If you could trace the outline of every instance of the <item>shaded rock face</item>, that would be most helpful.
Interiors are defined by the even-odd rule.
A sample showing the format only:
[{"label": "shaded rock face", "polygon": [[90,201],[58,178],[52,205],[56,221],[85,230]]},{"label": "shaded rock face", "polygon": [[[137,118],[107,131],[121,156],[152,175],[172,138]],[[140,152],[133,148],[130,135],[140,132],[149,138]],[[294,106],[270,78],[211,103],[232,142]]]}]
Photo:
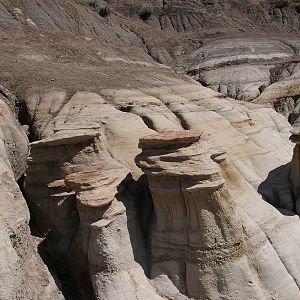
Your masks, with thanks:
[{"label": "shaded rock face", "polygon": [[5,103],[9,101],[7,98],[5,102],[0,99],[0,233],[1,237],[0,242],[0,298],[4,300],[19,299],[63,299],[62,295],[45,265],[43,263],[37,252],[37,241],[31,237],[29,227],[29,212],[22,194],[16,181],[24,173],[26,165],[25,161],[28,153],[28,141],[25,132],[15,118],[14,114]]},{"label": "shaded rock face", "polygon": [[293,192],[295,203],[295,210],[298,215],[300,215],[300,186],[299,182],[300,170],[300,149],[299,145],[300,141],[299,138],[298,127],[294,132],[290,139],[296,144],[293,151],[293,156],[291,164],[291,168],[290,179],[292,184]]},{"label": "shaded rock face", "polygon": [[295,107],[294,99],[291,97],[286,97],[288,98],[279,99],[274,103],[274,107],[277,112],[282,114],[283,115],[293,124],[295,116],[294,117],[295,111],[294,107]]},{"label": "shaded rock face", "polygon": [[[227,155],[224,151],[210,143],[199,140],[199,133],[167,133],[147,137],[140,140],[140,147],[144,150],[136,159],[137,164],[147,174],[155,211],[155,218],[151,233],[151,277],[160,276],[165,273],[181,292],[196,299],[219,299],[220,295],[229,299],[262,299],[271,297],[280,298],[288,294],[290,299],[295,299],[300,296],[298,286],[287,270],[275,251],[276,248],[256,222],[231,197],[222,174],[221,168],[226,169],[229,176],[234,177],[234,172],[231,168]],[[281,279],[275,275],[280,268]]]},{"label": "shaded rock face", "polygon": [[0,122],[1,138],[1,142],[0,146],[2,158],[5,163],[9,169],[11,169],[16,180],[18,180],[25,171],[26,167],[26,160],[28,153],[28,140],[25,131],[16,120],[14,113],[7,105],[9,101],[7,98],[5,102],[0,98],[0,111],[1,117]]}]

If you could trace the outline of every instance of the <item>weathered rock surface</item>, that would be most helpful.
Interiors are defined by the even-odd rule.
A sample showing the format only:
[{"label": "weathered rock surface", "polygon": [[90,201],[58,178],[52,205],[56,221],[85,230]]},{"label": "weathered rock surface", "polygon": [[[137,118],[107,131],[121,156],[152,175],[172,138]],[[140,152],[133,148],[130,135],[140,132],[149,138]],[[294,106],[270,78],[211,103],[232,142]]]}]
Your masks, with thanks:
[{"label": "weathered rock surface", "polygon": [[[297,204],[297,150],[292,161],[293,144],[289,140],[291,127],[285,118],[293,119],[297,129],[299,111],[298,90],[298,46],[299,16],[295,8],[277,8],[268,2],[204,1],[173,1],[173,7],[163,10],[161,1],[152,1],[153,13],[146,22],[140,19],[141,2],[136,0],[106,1],[111,13],[103,18],[91,7],[78,1],[17,1],[0,1],[0,81],[0,97],[13,111],[17,105],[15,117],[4,111],[2,155],[5,169],[12,175],[5,186],[9,195],[21,195],[15,181],[24,171],[27,148],[26,138],[14,120],[19,116],[22,123],[28,125],[31,142],[24,188],[35,231],[45,238],[38,248],[66,299],[207,299],[299,299],[299,232],[300,228]],[[44,265],[39,262],[35,271],[34,262],[21,254],[19,261],[24,263],[15,279],[30,290],[21,289],[20,298],[38,297],[56,299],[61,297]],[[11,223],[21,216],[28,231],[28,210],[12,209]],[[4,277],[3,289],[14,297],[15,289],[10,289],[11,277]],[[192,78],[175,72],[174,69],[193,73],[203,85]],[[273,102],[284,116],[263,105]],[[5,253],[13,253],[8,238]],[[17,93],[15,98],[6,91],[9,87]],[[23,250],[32,253],[29,243]],[[39,284],[34,278],[41,278],[43,289]],[[29,233],[21,240],[31,240]],[[136,166],[135,156],[143,171]],[[255,103],[242,101],[255,99]],[[271,40],[270,35],[280,34]],[[9,258],[3,260],[7,267]],[[9,199],[9,205],[17,203]]]},{"label": "weathered rock surface", "polygon": [[[120,299],[120,294],[127,299],[162,299],[144,274],[147,270],[147,262],[145,246],[136,210],[135,203],[143,199],[137,199],[136,183],[132,178],[124,158],[123,165],[115,159],[109,151],[110,145],[104,134],[100,133],[101,129],[72,129],[70,125],[70,130],[62,129],[48,138],[32,143],[25,185],[29,205],[41,232],[48,232],[47,240],[53,255],[57,257],[64,262],[76,283],[77,297],[84,299],[92,299],[94,294],[97,299]],[[101,99],[100,95],[80,94],[82,99],[88,98]],[[95,107],[91,106],[95,113],[95,117],[103,117],[95,112]],[[80,123],[80,115],[75,119]],[[129,144],[133,140],[127,139]],[[36,198],[38,192],[40,197]]]},{"label": "weathered rock surface", "polygon": [[127,299],[162,299],[156,292],[146,277],[142,268],[135,260],[139,261],[139,257],[135,258],[136,253],[141,259],[145,260],[145,252],[140,228],[136,218],[136,212],[132,202],[133,198],[126,186],[128,172],[119,164],[110,163],[110,165],[98,170],[74,173],[66,177],[66,185],[76,191],[76,199],[80,220],[80,225],[79,230],[82,241],[81,245],[83,254],[88,262],[86,266],[89,270],[96,299],[120,299],[121,296]]},{"label": "weathered rock surface", "polygon": [[[296,38],[292,43],[288,40],[277,40],[267,41],[259,37],[244,39],[239,38],[228,40],[227,39],[210,42],[201,47],[188,57],[184,63],[188,67],[187,72],[196,75],[197,80],[206,86],[225,95],[239,100],[250,101],[272,105],[276,110],[284,115],[288,118],[293,111],[296,105],[293,98],[291,103],[287,103],[290,97],[294,97],[299,95],[299,74],[298,70],[299,50],[299,42]],[[282,104],[278,106],[278,100],[281,100]],[[286,105],[291,107],[281,107]]]},{"label": "weathered rock surface", "polygon": [[17,122],[14,115],[4,101],[0,100],[0,208],[0,299],[6,300],[17,299],[64,299],[55,283],[49,271],[42,261],[37,252],[37,241],[31,237],[29,227],[29,212],[22,194],[16,181],[24,173],[26,165],[25,163],[28,152],[28,141],[25,132]]},{"label": "weathered rock surface", "polygon": [[[262,299],[287,297],[291,299],[296,299],[300,296],[299,287],[299,280],[291,274],[287,266],[294,260],[286,261],[280,249],[280,244],[267,227],[284,222],[285,217],[281,216],[276,210],[270,207],[263,210],[273,215],[273,219],[266,218],[264,225],[257,215],[253,215],[250,208],[246,208],[240,199],[232,199],[221,173],[221,168],[228,177],[237,177],[238,173],[231,165],[225,152],[210,143],[199,140],[199,135],[166,133],[141,139],[140,146],[144,150],[136,159],[137,163],[147,175],[154,205],[155,219],[152,229],[151,240],[151,276],[155,277],[166,273],[179,290],[191,297],[198,299],[218,299],[222,297],[229,299]],[[288,248],[295,253],[300,247],[290,240]],[[284,230],[293,231],[293,226],[281,226],[282,234]],[[255,200],[247,202],[252,209],[256,209]],[[295,218],[295,225],[299,226],[299,219]],[[278,278],[277,271],[282,275]]]},{"label": "weathered rock surface", "polygon": [[[47,119],[43,115],[39,116],[37,106],[32,108],[32,96],[25,101],[31,116],[35,116],[36,135],[45,138],[33,143],[25,183],[25,187],[29,205],[43,232],[49,232],[48,241],[54,254],[66,259],[77,282],[83,275],[86,279],[79,288],[81,297],[88,297],[91,283],[97,296],[102,299],[106,293],[113,299],[119,299],[115,290],[123,289],[129,297],[154,298],[163,295],[189,296],[201,299],[203,293],[212,299],[223,293],[234,299],[248,296],[254,299],[290,293],[291,299],[296,299],[298,287],[292,279],[299,276],[290,257],[297,257],[298,245],[292,237],[299,230],[298,216],[286,217],[261,199],[254,189],[258,188],[268,201],[275,206],[287,209],[291,215],[294,210],[294,201],[286,170],[282,168],[273,176],[268,176],[274,169],[291,161],[292,145],[287,142],[290,127],[284,118],[271,109],[248,103],[236,102],[198,84],[182,84],[174,86],[133,90],[103,90],[100,96],[94,93],[79,92],[69,99],[54,98],[61,102],[59,112]],[[171,200],[181,197],[176,177],[197,178],[190,185],[196,185],[203,179],[203,194],[215,198],[220,194],[220,206],[225,205],[229,211],[226,218],[235,224],[225,237],[221,236],[221,242],[213,257],[220,255],[227,249],[235,257],[235,251],[240,251],[239,244],[243,240],[241,268],[246,274],[242,282],[234,277],[221,288],[199,287],[200,282],[210,281],[209,271],[202,272],[199,280],[188,282],[182,264],[175,261],[186,260],[192,273],[196,272],[193,262],[198,261],[197,250],[186,251],[188,247],[202,248],[199,230],[191,227],[192,238],[188,238],[190,224],[187,220],[185,206],[181,203],[176,210],[176,222],[169,218],[174,214],[161,204],[156,204],[156,193]],[[149,180],[157,220],[169,221],[167,227],[150,234],[152,243],[150,254],[145,247],[147,243],[140,228],[151,228],[151,208],[143,217],[147,227],[139,225],[138,208],[145,200],[145,195],[137,193],[139,184],[134,181],[143,174],[135,167],[134,158],[139,152],[138,147],[139,139],[144,152],[159,151],[171,153],[159,167],[149,161],[149,169],[153,167],[154,179]],[[211,155],[217,161],[219,156],[214,154],[217,145],[224,149],[219,154],[227,152],[231,162],[226,161],[218,167],[212,160],[204,157]],[[252,259],[257,259],[257,265],[264,270],[261,275],[248,269]],[[220,278],[235,268],[230,259],[226,267],[220,267]],[[273,265],[279,268],[285,279],[280,283],[272,270]],[[114,244],[121,242],[124,252],[110,252]],[[185,144],[181,154],[175,153],[168,149],[176,148],[180,144]],[[156,131],[165,133],[165,137],[153,136],[142,139]],[[73,257],[79,257],[82,265],[74,267]],[[285,244],[295,254],[287,256],[284,250]],[[148,286],[149,295],[141,292],[139,286]],[[125,256],[128,257],[120,269],[114,261],[122,261]],[[160,183],[166,184],[167,192],[160,191]],[[44,100],[40,105],[51,106],[53,102]],[[127,290],[117,283],[118,279],[126,283]],[[208,240],[214,241],[209,232],[204,232]],[[103,262],[95,253],[110,259]],[[267,250],[256,250],[259,245],[265,245]],[[136,294],[132,291],[132,284],[138,286]],[[127,271],[131,274],[139,279],[129,279]],[[173,180],[169,178],[168,172],[174,172]],[[266,258],[260,258],[263,251],[267,251]],[[149,283],[143,272],[153,280]],[[211,176],[217,180],[210,185]],[[170,255],[172,263],[164,259]],[[242,233],[242,224],[248,231]],[[169,187],[173,192],[171,197],[168,193]],[[126,179],[131,172],[133,179]],[[216,232],[223,231],[216,225]],[[267,185],[260,184],[267,179]],[[195,238],[194,243],[186,242]],[[164,171],[164,162],[168,171]],[[150,271],[147,266],[150,259]],[[201,135],[201,142],[196,142]],[[219,214],[214,210],[213,216]],[[102,248],[104,244],[109,248]]]}]

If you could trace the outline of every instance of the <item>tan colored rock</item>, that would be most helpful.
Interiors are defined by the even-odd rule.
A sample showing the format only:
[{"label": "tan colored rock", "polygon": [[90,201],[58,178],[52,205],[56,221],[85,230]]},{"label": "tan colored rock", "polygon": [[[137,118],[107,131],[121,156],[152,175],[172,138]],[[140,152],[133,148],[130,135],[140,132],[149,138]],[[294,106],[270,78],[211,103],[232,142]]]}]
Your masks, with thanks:
[{"label": "tan colored rock", "polygon": [[[100,222],[101,226],[95,225],[94,229],[95,237],[103,231],[102,222],[108,225],[111,235],[119,221],[111,222],[101,218],[94,205],[104,202],[117,212],[121,207],[113,207],[115,191],[119,172],[113,172],[104,180],[110,164],[115,165],[116,160],[137,180],[143,173],[135,166],[134,157],[140,153],[138,147],[139,139],[144,152],[163,151],[166,144],[171,150],[184,138],[186,145],[179,152],[188,151],[182,161],[175,155],[160,163],[154,182],[159,185],[166,168],[178,176],[191,173],[195,177],[201,171],[209,177],[210,172],[221,174],[220,181],[212,184],[211,190],[224,186],[222,176],[225,180],[228,192],[232,196],[223,196],[233,202],[236,207],[229,215],[234,214],[241,224],[247,224],[247,238],[242,232],[242,238],[247,248],[241,263],[245,282],[234,276],[241,271],[232,272],[225,285],[243,294],[238,286],[246,286],[247,278],[254,284],[256,298],[268,295],[290,293],[291,297],[298,297],[291,276],[298,282],[299,274],[293,260],[298,260],[299,244],[292,242],[300,227],[296,216],[285,217],[260,197],[256,191],[257,187],[267,200],[275,206],[286,209],[289,214],[293,214],[294,202],[288,177],[289,167],[279,167],[288,164],[291,159],[292,146],[288,141],[290,127],[284,118],[271,109],[256,104],[234,101],[196,83],[191,84],[181,81],[181,83],[142,89],[108,89],[101,92],[102,96],[92,93],[78,92],[65,103],[59,113],[40,128],[45,128],[38,134],[46,138],[33,143],[26,180],[26,191],[31,208],[41,227],[46,232],[50,230],[56,253],[66,253],[70,245],[75,257],[80,257],[81,265],[75,268],[73,273],[78,275],[78,268],[84,270],[85,278],[89,278],[88,262],[90,227],[86,220]],[[151,283],[154,289],[169,297],[181,297],[188,289],[181,264],[167,262],[162,269],[159,263],[152,273],[156,276]],[[199,149],[195,145],[201,136],[200,144],[210,145],[200,151],[210,153],[221,147],[220,153],[227,153],[231,163],[226,158],[217,169],[211,159],[190,159]],[[105,282],[106,292],[115,297],[107,280],[102,270],[96,268],[92,281],[95,293],[104,293],[99,284]],[[145,249],[139,245],[135,254],[140,252],[138,261],[148,276],[145,264],[149,255],[145,255]],[[144,230],[151,222],[151,203],[141,215]],[[167,239],[158,237],[157,248],[167,244],[166,253],[177,250],[166,241],[174,236],[170,235]],[[256,274],[248,270],[249,262],[254,257],[262,271]],[[162,220],[168,221],[171,215],[164,207],[157,211]],[[282,283],[278,282],[271,265],[276,265],[280,273],[285,274]],[[184,229],[176,235],[186,244],[188,229],[181,224]],[[206,295],[220,295],[217,288],[211,290],[204,287]],[[197,284],[192,283],[189,287],[192,295],[198,295]],[[185,214],[185,205],[173,212],[179,215],[178,220]],[[228,264],[219,274],[228,274],[232,265]],[[81,281],[83,294],[92,289]],[[154,130],[164,133],[164,138],[153,136]],[[206,278],[206,272],[202,277],[204,282],[210,282],[215,275]],[[172,199],[178,197],[178,185],[173,197],[165,196]],[[43,119],[39,116],[35,122],[43,124]],[[114,245],[114,237],[106,241]],[[121,274],[116,271],[113,281]],[[70,185],[66,184],[65,178],[70,178]],[[211,183],[205,182],[204,186],[209,187]],[[83,206],[77,199],[81,196]],[[66,260],[72,267],[74,262]],[[101,245],[94,246],[101,251]],[[169,178],[164,184],[170,185]],[[128,282],[124,274],[123,281]],[[90,208],[88,203],[94,203]],[[284,245],[289,245],[287,251]],[[124,253],[114,258],[122,257]]]},{"label": "tan colored rock", "polygon": [[[174,9],[161,15],[161,1],[150,1],[155,10],[147,22],[138,21],[137,15],[140,1],[129,0],[107,1],[111,14],[104,18],[87,5],[73,0],[60,1],[34,0],[11,1],[0,0],[1,80],[16,89],[19,101],[24,100],[24,120],[30,125],[31,149],[25,183],[25,190],[33,217],[45,240],[43,245],[62,271],[61,279],[66,279],[75,299],[162,299],[182,300],[201,293],[208,299],[299,299],[299,264],[299,216],[293,213],[294,200],[289,177],[293,145],[288,140],[290,127],[285,118],[270,109],[251,103],[243,103],[226,97],[249,100],[259,95],[259,86],[275,81],[269,75],[271,69],[283,61],[297,60],[299,46],[294,32],[288,37],[285,33],[299,30],[299,18],[294,9],[273,9],[266,0],[258,5],[252,1],[242,4],[214,1],[173,1]],[[9,172],[18,178],[25,166],[22,135],[11,136],[6,133],[2,147],[5,165],[14,165]],[[149,137],[143,140],[145,147],[141,154],[168,151],[143,162],[150,172],[156,216],[148,190],[147,176],[135,165],[134,159],[141,151],[138,147],[139,139],[155,133],[165,133],[164,139]],[[298,81],[295,77],[287,84],[289,76],[300,72],[287,67],[278,78],[286,83],[267,86],[260,97],[288,94]],[[24,286],[37,286],[37,298],[60,298],[51,282],[41,291],[34,278],[48,278],[42,274],[36,277],[33,261],[26,257],[30,263],[23,268],[32,271]],[[216,91],[205,88],[190,78],[152,60],[151,56],[160,62],[167,63],[185,72],[185,67],[202,68],[204,75],[198,79]],[[9,209],[4,210],[4,217],[18,211],[12,187],[17,187],[12,175],[8,180],[4,173],[6,197]],[[152,258],[148,242],[155,227],[155,216],[165,231],[153,234],[154,245],[152,279],[147,264]],[[14,273],[3,265],[5,287],[24,272]],[[186,145],[174,149],[188,129],[196,133],[186,138]],[[179,205],[160,206],[159,198],[166,198],[172,205],[174,200]],[[22,285],[21,298],[34,299]],[[277,33],[277,29],[283,33],[279,41],[265,33]],[[183,197],[187,202],[192,222],[188,223]],[[3,249],[11,249],[9,239],[5,232]],[[15,257],[4,252],[5,262],[15,262]],[[17,16],[13,8],[17,3],[23,17]],[[10,121],[5,117],[0,132]],[[245,27],[251,39],[245,38]],[[12,216],[9,225],[17,223]],[[257,191],[269,202],[264,201]]]},{"label": "tan colored rock", "polygon": [[125,162],[132,169],[137,173],[139,172],[133,162],[132,157],[138,154],[137,146],[140,137],[154,132],[144,124],[141,118],[133,114],[129,114],[118,110],[110,104],[106,102],[104,98],[94,93],[78,92],[62,107],[56,117],[48,121],[43,118],[38,118],[37,122],[46,122],[45,130],[37,131],[41,136],[49,137],[53,134],[58,132],[67,136],[73,137],[76,132],[82,132],[82,130],[103,132],[101,133],[106,135],[109,150],[113,156]]},{"label": "tan colored rock", "polygon": [[38,254],[37,247],[38,241],[31,236],[29,226],[29,213],[28,208],[22,194],[16,181],[25,172],[26,159],[28,151],[28,141],[25,133],[21,127],[15,119],[14,115],[2,100],[0,100],[0,236],[0,300],[23,299],[64,299],[49,271]]},{"label": "tan colored rock", "polygon": [[[256,218],[252,219],[252,215],[247,215],[239,202],[233,199],[222,177],[222,168],[228,175],[233,176],[236,171],[229,171],[230,163],[224,151],[207,142],[201,140],[190,145],[186,146],[186,138],[190,138],[193,134],[187,131],[186,134],[167,133],[143,139],[143,151],[135,160],[147,175],[154,204],[155,216],[155,222],[152,227],[151,242],[151,277],[167,275],[181,292],[196,299],[219,299],[220,295],[229,299],[260,299],[274,297],[283,297],[287,295],[293,300],[300,296],[297,281],[293,279],[283,265],[287,261],[276,254],[277,246],[265,236],[264,230],[269,231],[258,223]],[[288,247],[295,250],[294,245],[290,243]],[[276,274],[280,268],[280,279]],[[154,140],[154,148],[150,146]],[[194,133],[195,140],[199,137]],[[273,220],[267,219],[270,224]],[[158,149],[158,140],[160,145]]]},{"label": "tan colored rock", "polygon": [[119,164],[112,162],[108,168],[100,168],[90,171],[70,174],[65,180],[67,187],[74,189],[76,192],[76,198],[80,221],[80,227],[83,253],[87,256],[90,273],[96,299],[120,299],[120,295],[127,299],[162,299],[157,293],[145,276],[142,267],[135,261],[134,250],[132,249],[142,242],[141,232],[135,216],[136,214],[134,208],[130,202],[129,194],[126,191],[126,181],[130,181],[128,171]]},{"label": "tan colored rock", "polygon": [[[91,294],[100,299],[114,299],[118,300],[121,294],[127,299],[162,299],[145,275],[142,266],[147,265],[144,244],[135,206],[135,196],[127,186],[134,184],[129,170],[111,156],[108,150],[109,145],[104,135],[94,130],[88,129],[77,130],[60,131],[43,140],[38,141],[31,144],[31,151],[25,184],[29,203],[32,213],[36,216],[40,231],[48,233],[48,243],[53,254],[62,258],[74,276],[79,294],[86,299]],[[38,191],[39,198],[34,197]]]},{"label": "tan colored rock", "polygon": [[161,148],[171,146],[175,146],[179,144],[182,145],[188,145],[192,144],[200,139],[200,134],[196,132],[189,132],[184,131],[180,132],[168,132],[164,134],[160,135],[155,134],[151,135],[145,137],[140,139],[138,147],[144,150],[150,148],[150,149],[157,148]]}]

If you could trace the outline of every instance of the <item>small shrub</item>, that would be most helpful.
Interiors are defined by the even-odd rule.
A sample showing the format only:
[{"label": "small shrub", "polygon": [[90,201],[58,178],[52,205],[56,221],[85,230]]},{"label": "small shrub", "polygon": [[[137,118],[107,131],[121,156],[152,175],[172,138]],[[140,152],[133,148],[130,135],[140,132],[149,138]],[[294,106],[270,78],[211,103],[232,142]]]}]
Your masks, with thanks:
[{"label": "small shrub", "polygon": [[105,5],[103,6],[101,6],[98,10],[99,15],[103,17],[104,17],[108,16],[110,12],[108,7]]},{"label": "small shrub", "polygon": [[100,16],[105,17],[109,15],[109,9],[106,4],[103,0],[82,0],[83,3],[88,5],[92,7],[95,11],[97,11]]},{"label": "small shrub", "polygon": [[300,12],[300,1],[298,0],[277,0],[276,3],[276,8],[285,8],[290,7],[288,8],[293,8],[298,12]]},{"label": "small shrub", "polygon": [[276,4],[275,8],[281,8],[279,9],[288,8],[295,9],[297,13],[300,13],[300,1],[298,0],[278,0],[274,3]]},{"label": "small shrub", "polygon": [[292,6],[292,2],[289,0],[278,0],[276,4],[276,8],[281,8],[279,9],[290,7]]},{"label": "small shrub", "polygon": [[285,69],[286,71],[290,65],[290,63],[280,63],[278,64],[277,64],[272,68],[269,70],[270,76],[270,83],[272,84],[280,80],[281,77]]},{"label": "small shrub", "polygon": [[293,8],[295,9],[297,13],[300,13],[300,3],[298,2],[293,4]]},{"label": "small shrub", "polygon": [[151,16],[152,12],[153,14],[153,9],[150,7],[143,7],[140,13],[139,12],[139,17],[144,21],[148,20]]},{"label": "small shrub", "polygon": [[163,9],[165,12],[169,12],[173,10],[173,1],[171,0],[163,0]]}]

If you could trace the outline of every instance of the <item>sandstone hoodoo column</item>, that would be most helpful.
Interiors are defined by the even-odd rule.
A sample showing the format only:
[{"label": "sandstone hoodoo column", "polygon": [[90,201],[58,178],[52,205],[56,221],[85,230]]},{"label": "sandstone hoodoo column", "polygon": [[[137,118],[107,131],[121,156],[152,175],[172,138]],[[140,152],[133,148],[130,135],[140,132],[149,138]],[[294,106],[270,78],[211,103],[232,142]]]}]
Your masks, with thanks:
[{"label": "sandstone hoodoo column", "polygon": [[147,174],[154,205],[156,218],[151,233],[151,274],[153,278],[162,274],[166,274],[183,294],[199,299],[217,299],[222,295],[235,299],[260,299],[264,298],[258,283],[256,286],[256,276],[252,271],[246,255],[247,250],[243,237],[243,230],[237,209],[228,192],[218,164],[228,159],[223,150],[207,142],[200,140],[200,135],[190,131],[152,135],[141,139],[139,146],[143,151],[136,159],[136,163]]},{"label": "sandstone hoodoo column", "polygon": [[82,247],[83,259],[87,259],[87,262],[96,299],[106,299],[117,300],[121,299],[162,300],[157,294],[145,276],[142,267],[135,261],[136,257],[133,248],[139,253],[143,251],[137,244],[142,241],[137,223],[135,211],[131,197],[127,190],[126,185],[130,178],[128,171],[116,162],[111,162],[105,168],[101,167],[92,170],[79,172],[68,175],[65,180],[67,186],[75,191],[78,210],[80,218],[80,224],[79,233],[81,237]]},{"label": "sandstone hoodoo column", "polygon": [[42,232],[48,231],[47,242],[54,256],[61,256],[60,264],[64,266],[75,282],[73,287],[78,289],[76,299],[101,299],[118,300],[122,299],[157,300],[162,300],[145,275],[142,266],[146,260],[142,234],[140,229],[135,206],[135,195],[132,191],[135,184],[129,170],[111,156],[106,147],[105,138],[96,130],[64,131],[45,139],[32,143],[25,186],[29,204],[39,226]]}]

